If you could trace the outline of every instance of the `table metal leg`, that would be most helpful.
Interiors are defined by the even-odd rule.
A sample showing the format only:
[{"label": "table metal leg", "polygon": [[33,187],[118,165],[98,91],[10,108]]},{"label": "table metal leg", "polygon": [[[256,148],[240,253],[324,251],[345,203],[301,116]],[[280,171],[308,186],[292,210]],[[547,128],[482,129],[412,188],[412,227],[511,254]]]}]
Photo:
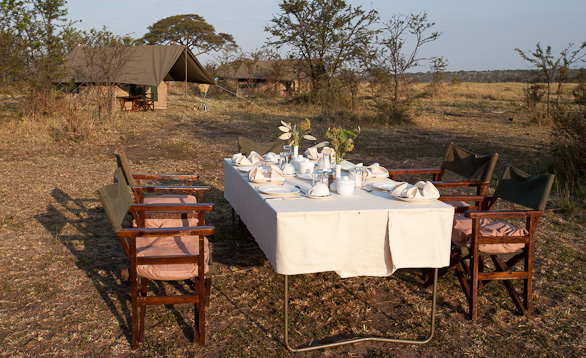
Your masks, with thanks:
[{"label": "table metal leg", "polygon": [[434,272],[432,300],[430,320],[430,328],[429,335],[425,338],[420,340],[414,339],[403,339],[371,336],[338,341],[326,344],[294,348],[289,343],[289,336],[288,332],[289,320],[288,316],[289,312],[288,301],[289,301],[288,282],[289,276],[285,274],[284,287],[284,320],[285,328],[284,337],[285,345],[291,352],[300,352],[320,349],[367,341],[375,341],[412,344],[426,344],[433,338],[435,327],[435,314],[437,291],[437,285],[438,269],[435,267]]}]

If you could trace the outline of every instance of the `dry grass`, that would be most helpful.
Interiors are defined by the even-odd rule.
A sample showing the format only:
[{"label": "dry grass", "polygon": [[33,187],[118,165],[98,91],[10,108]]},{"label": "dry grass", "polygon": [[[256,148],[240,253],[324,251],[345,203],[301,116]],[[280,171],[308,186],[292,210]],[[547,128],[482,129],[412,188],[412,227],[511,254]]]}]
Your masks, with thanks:
[{"label": "dry grass", "polygon": [[[210,100],[210,113],[186,111],[180,95],[167,112],[126,114],[103,126],[82,144],[55,141],[47,124],[11,117],[2,119],[0,173],[4,179],[0,188],[0,276],[0,356],[108,356],[181,357],[185,356],[226,357],[291,356],[282,344],[282,277],[274,273],[261,250],[242,233],[232,234],[230,208],[224,199],[221,159],[235,152],[237,134],[269,140],[276,136],[278,119],[290,121],[312,115],[311,108],[295,108],[272,102],[261,104],[265,111],[231,100]],[[115,162],[112,154],[117,141],[122,141],[137,171],[164,172],[200,172],[203,184],[215,187],[208,200],[217,204],[217,210],[208,220],[217,227],[215,259],[220,271],[214,282],[207,318],[207,346],[203,349],[191,342],[193,313],[189,307],[150,307],[147,313],[146,346],[134,352],[130,348],[130,319],[129,286],[118,274],[126,264],[124,254],[97,200],[95,189],[111,181]],[[553,356],[576,357],[585,355],[586,286],[581,278],[586,270],[586,250],[583,237],[586,214],[582,206],[573,215],[559,213],[559,198],[554,194],[537,234],[533,317],[518,316],[504,289],[495,284],[480,296],[480,319],[473,323],[466,318],[465,300],[454,277],[449,275],[440,282],[436,336],[429,344],[418,346],[395,344],[366,343],[296,355],[314,357],[525,356]],[[393,167],[437,166],[450,140],[479,153],[500,152],[496,178],[509,163],[532,171],[541,170],[547,165],[548,128],[532,126],[513,107],[520,88],[509,84],[482,86],[464,84],[436,99],[419,99],[420,111],[413,125],[398,127],[365,126],[348,158]],[[292,277],[292,340],[295,345],[332,336],[397,333],[400,337],[422,337],[428,324],[424,317],[429,311],[429,291],[422,288],[418,270],[403,270],[388,278],[364,277],[340,280],[333,272]],[[318,135],[333,122],[315,118],[312,123]],[[449,111],[467,116],[445,115]]]}]

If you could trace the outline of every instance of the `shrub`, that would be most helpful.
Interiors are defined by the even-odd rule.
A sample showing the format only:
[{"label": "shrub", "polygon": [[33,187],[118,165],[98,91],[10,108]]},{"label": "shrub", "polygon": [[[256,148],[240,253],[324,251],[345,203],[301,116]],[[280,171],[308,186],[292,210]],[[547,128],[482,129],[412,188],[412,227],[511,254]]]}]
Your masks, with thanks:
[{"label": "shrub", "polygon": [[573,194],[577,199],[584,199],[586,196],[584,188],[586,187],[586,110],[570,110],[566,108],[556,108],[552,114],[553,123],[552,127],[553,137],[551,145],[551,149],[553,156],[553,168],[559,182]]}]

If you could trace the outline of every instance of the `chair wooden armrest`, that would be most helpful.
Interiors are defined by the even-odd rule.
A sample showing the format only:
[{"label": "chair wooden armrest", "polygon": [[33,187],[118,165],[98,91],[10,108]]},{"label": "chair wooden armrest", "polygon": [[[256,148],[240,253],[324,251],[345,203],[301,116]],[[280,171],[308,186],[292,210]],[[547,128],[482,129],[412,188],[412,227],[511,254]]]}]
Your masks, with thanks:
[{"label": "chair wooden armrest", "polygon": [[135,204],[131,206],[131,209],[138,211],[183,211],[211,211],[215,210],[215,204],[211,203],[199,203],[195,204],[191,203],[180,204],[174,203],[157,203],[155,204]]},{"label": "chair wooden armrest", "polygon": [[190,195],[197,196],[197,202],[204,202],[203,194],[211,192],[211,187],[203,186],[176,186],[154,185],[135,185],[133,188],[134,195],[137,203],[143,203],[144,201],[145,193],[169,194],[184,195]]},{"label": "chair wooden armrest", "polygon": [[439,199],[438,200],[446,202],[449,201],[462,201],[479,202],[483,201],[487,197],[480,195],[441,195]]},{"label": "chair wooden armrest", "polygon": [[478,181],[461,181],[455,182],[437,181],[433,181],[432,184],[438,188],[451,188],[470,187],[474,187],[478,188],[479,187],[488,186],[489,184],[488,182]]},{"label": "chair wooden armrest", "polygon": [[167,180],[184,181],[188,181],[189,185],[193,185],[193,181],[199,180],[199,175],[195,174],[166,174],[144,173],[131,173],[136,182],[136,184],[140,184],[140,179],[159,180]]},{"label": "chair wooden armrest", "polygon": [[211,192],[212,188],[207,186],[176,186],[154,185],[134,185],[134,190],[140,193],[162,193],[185,194],[190,194],[192,195],[196,193],[207,193]]},{"label": "chair wooden armrest", "polygon": [[441,174],[442,173],[442,169],[430,168],[422,168],[418,169],[390,169],[388,170],[389,174],[389,177],[394,180],[395,179],[397,175],[411,175],[426,174],[430,174],[432,175],[434,180],[437,180]]},{"label": "chair wooden armrest", "polygon": [[166,228],[131,228],[119,230],[116,234],[120,237],[130,238],[141,236],[145,237],[168,236],[184,236],[191,235],[210,236],[215,234],[215,226],[199,226],[195,227],[188,227]]},{"label": "chair wooden armrest", "polygon": [[534,211],[467,211],[465,214],[466,217],[469,217],[474,219],[479,218],[499,219],[506,218],[522,218],[537,217],[541,217],[543,213],[542,211],[538,211],[532,210]]}]

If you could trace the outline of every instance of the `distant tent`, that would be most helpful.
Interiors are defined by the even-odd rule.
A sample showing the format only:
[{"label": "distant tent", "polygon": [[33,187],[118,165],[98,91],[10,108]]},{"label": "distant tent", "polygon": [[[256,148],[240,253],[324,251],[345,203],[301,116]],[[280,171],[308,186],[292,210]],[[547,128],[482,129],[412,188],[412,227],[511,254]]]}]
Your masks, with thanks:
[{"label": "distant tent", "polygon": [[116,96],[124,96],[142,94],[150,95],[154,100],[154,106],[158,109],[163,109],[167,107],[167,86],[165,81],[184,81],[202,84],[215,84],[214,80],[209,76],[192,52],[186,46],[176,45],[145,45],[143,46],[94,48],[79,46],[72,51],[65,62],[63,71],[64,75],[55,83],[76,83],[76,91],[87,85],[116,85]]},{"label": "distant tent", "polygon": [[[65,75],[59,82],[63,83],[68,82],[94,82],[103,82],[106,76],[108,82],[120,84],[130,84],[152,86],[157,86],[163,81],[184,81],[186,68],[187,70],[187,82],[196,83],[214,84],[213,80],[206,72],[195,56],[186,46],[178,45],[143,45],[145,46],[125,47],[121,49],[105,48],[88,48],[81,46],[76,47],[68,57],[65,63]],[[104,73],[104,60],[98,61],[92,59],[92,52],[102,52],[101,58],[112,58],[116,56],[123,58],[118,60],[121,68],[112,71],[111,77]],[[115,50],[122,53],[115,55]],[[187,52],[187,68],[185,61]]]}]

